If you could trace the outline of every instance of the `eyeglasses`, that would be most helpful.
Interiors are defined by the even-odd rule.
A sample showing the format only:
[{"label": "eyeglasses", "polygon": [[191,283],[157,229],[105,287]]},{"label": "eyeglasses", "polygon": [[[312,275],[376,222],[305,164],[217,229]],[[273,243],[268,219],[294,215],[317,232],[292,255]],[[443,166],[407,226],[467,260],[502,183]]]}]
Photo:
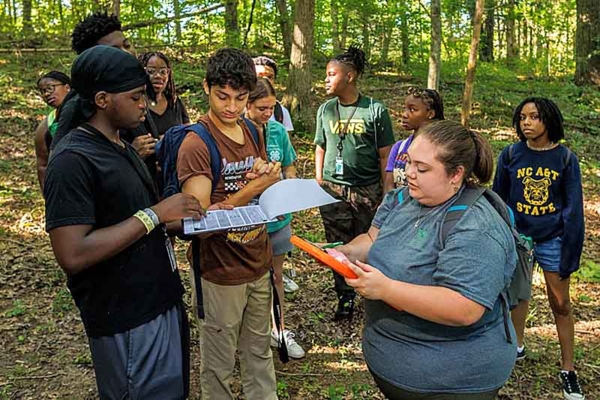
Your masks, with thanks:
[{"label": "eyeglasses", "polygon": [[153,76],[158,74],[164,76],[168,76],[170,72],[170,68],[164,67],[160,68],[146,67],[145,70],[146,71],[148,75]]},{"label": "eyeglasses", "polygon": [[39,93],[43,96],[45,95],[49,95],[53,94],[56,88],[57,87],[61,86],[65,86],[67,84],[49,84],[51,85],[47,85],[38,89]]}]

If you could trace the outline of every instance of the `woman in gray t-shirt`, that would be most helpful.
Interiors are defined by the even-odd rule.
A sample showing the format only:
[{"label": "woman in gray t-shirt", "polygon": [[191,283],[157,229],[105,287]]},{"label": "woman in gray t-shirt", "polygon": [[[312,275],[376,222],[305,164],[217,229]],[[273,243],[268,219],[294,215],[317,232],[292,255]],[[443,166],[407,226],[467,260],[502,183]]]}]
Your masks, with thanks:
[{"label": "woman in gray t-shirt", "polygon": [[366,323],[363,342],[365,359],[376,382],[384,394],[391,399],[425,399],[430,397],[460,399],[493,399],[509,377],[515,362],[514,328],[503,311],[501,295],[509,285],[516,264],[516,250],[510,228],[483,195],[470,207],[443,240],[440,232],[446,213],[467,186],[489,182],[493,171],[493,158],[490,146],[481,136],[452,121],[438,121],[424,128],[408,150],[407,176],[408,189],[398,189],[387,194],[376,215],[368,233],[357,237],[350,243],[336,249],[348,258],[358,279],[347,279],[347,283],[366,299]]}]

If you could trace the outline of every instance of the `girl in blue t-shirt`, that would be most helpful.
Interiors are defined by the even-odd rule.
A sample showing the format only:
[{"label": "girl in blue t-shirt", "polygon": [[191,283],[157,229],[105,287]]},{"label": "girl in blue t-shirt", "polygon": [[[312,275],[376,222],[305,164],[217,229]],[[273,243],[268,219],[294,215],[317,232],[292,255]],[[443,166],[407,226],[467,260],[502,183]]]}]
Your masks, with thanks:
[{"label": "girl in blue t-shirt", "polygon": [[[266,151],[269,162],[281,162],[283,176],[286,180],[296,178],[296,170],[293,164],[297,157],[296,153],[291,143],[287,130],[281,123],[271,120],[276,104],[276,96],[274,88],[266,78],[259,78],[255,90],[250,93],[248,100],[246,115],[257,127],[260,133],[265,135]],[[297,284],[283,274],[283,265],[286,254],[291,251],[293,247],[290,242],[291,234],[291,214],[286,214],[280,221],[269,223],[267,227],[274,255],[273,261],[275,282],[281,306],[283,311],[284,290],[290,292],[298,289]],[[283,312],[282,319],[283,334],[289,356],[296,359],[304,357],[305,353],[301,346],[294,339],[294,333],[284,327]],[[277,334],[273,330],[272,339],[272,345],[277,346]]]},{"label": "girl in blue t-shirt", "polygon": [[[562,368],[559,374],[566,399],[584,399],[574,368],[574,323],[569,291],[570,275],[578,269],[584,240],[584,226],[582,184],[578,160],[573,152],[558,142],[564,138],[563,117],[556,103],[544,98],[531,97],[522,101],[514,111],[513,124],[521,141],[506,147],[499,156],[493,188],[507,203],[515,213],[516,225],[519,232],[532,238],[534,242],[534,257],[544,272],[549,302],[555,319],[562,354]],[[518,359],[526,358],[523,339],[530,293],[519,298],[520,302],[511,313],[517,334],[518,347],[517,352]]]},{"label": "girl in blue t-shirt", "polygon": [[412,131],[411,135],[407,138],[396,142],[391,149],[386,166],[386,174],[384,182],[384,191],[387,192],[397,187],[406,185],[405,168],[407,157],[407,151],[415,135],[420,128],[436,120],[444,120],[443,100],[437,91],[432,89],[425,89],[414,87],[409,87],[406,93],[402,115],[402,128],[407,131]]}]

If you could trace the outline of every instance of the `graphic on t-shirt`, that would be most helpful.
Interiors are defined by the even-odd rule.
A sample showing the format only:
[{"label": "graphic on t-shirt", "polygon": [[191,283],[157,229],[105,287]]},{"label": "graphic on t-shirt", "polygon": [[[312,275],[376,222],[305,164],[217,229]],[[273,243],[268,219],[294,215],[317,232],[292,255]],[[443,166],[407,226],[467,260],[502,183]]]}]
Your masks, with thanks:
[{"label": "graphic on t-shirt", "polygon": [[553,182],[557,180],[561,174],[551,169],[539,167],[534,171],[534,167],[525,167],[517,169],[517,179],[522,179],[523,189],[523,196],[528,205],[517,201],[517,211],[525,214],[534,216],[547,214],[556,212],[556,208],[552,201],[548,202],[550,195],[550,188]]},{"label": "graphic on t-shirt", "polygon": [[[226,199],[230,197],[246,186],[248,182],[246,178],[246,174],[251,171],[255,160],[254,156],[249,156],[242,160],[229,162],[224,156],[222,159],[222,176],[224,181],[225,197]],[[236,243],[246,244],[256,239],[265,228],[264,224],[257,227],[251,227],[233,228],[227,232],[227,240]]]},{"label": "graphic on t-shirt", "polygon": [[357,135],[361,134],[366,133],[366,128],[365,123],[363,119],[351,119],[350,121],[344,120],[338,121],[334,121],[330,120],[329,125],[330,129],[333,134],[338,134],[342,132],[346,124],[348,125],[345,131],[346,134],[357,134]]},{"label": "graphic on t-shirt", "polygon": [[280,150],[279,150],[278,146],[268,146],[267,150],[268,156],[269,161],[274,162],[281,162],[282,160],[282,155]]}]

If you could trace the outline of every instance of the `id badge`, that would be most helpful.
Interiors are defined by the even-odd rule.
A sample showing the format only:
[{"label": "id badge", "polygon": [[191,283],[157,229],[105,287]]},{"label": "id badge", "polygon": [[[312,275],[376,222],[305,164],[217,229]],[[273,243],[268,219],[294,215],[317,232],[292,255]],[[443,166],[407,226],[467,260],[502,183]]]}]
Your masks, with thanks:
[{"label": "id badge", "polygon": [[168,255],[172,270],[172,272],[175,272],[177,268],[177,264],[175,256],[175,253],[172,244],[171,239],[167,236],[165,241],[165,245],[167,250]]},{"label": "id badge", "polygon": [[343,159],[341,156],[337,156],[335,162],[335,174],[338,175],[343,175]]}]

